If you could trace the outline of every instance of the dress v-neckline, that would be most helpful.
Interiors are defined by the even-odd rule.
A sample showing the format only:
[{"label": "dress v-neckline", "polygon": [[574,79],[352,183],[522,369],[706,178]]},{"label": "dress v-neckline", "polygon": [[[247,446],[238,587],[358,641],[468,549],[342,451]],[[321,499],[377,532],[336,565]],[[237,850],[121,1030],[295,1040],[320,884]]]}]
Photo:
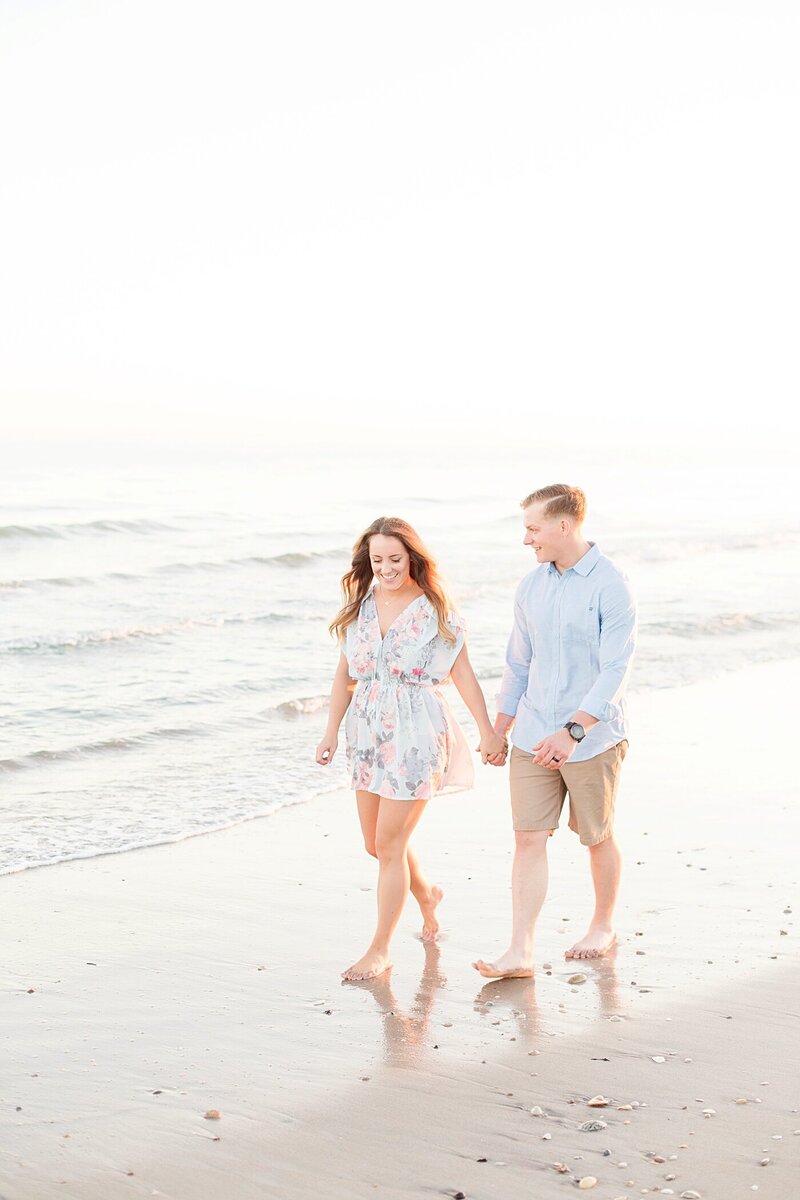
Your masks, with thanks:
[{"label": "dress v-neckline", "polygon": [[396,616],[387,628],[385,632],[382,632],[380,622],[380,615],[374,588],[371,591],[375,613],[375,618],[378,634],[379,643],[382,645],[397,622],[410,608],[420,600],[427,597],[423,591],[408,603]]}]

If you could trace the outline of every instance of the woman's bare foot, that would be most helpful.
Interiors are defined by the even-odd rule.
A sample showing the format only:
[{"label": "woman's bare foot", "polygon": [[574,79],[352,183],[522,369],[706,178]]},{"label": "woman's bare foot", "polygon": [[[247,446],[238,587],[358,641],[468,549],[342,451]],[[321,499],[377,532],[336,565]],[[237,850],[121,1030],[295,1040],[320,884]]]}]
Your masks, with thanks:
[{"label": "woman's bare foot", "polygon": [[533,976],[533,965],[523,961],[521,956],[513,956],[508,952],[493,962],[486,962],[480,959],[471,964],[483,977],[491,979],[510,978],[529,978]]},{"label": "woman's bare foot", "polygon": [[342,973],[342,979],[346,981],[363,981],[376,978],[393,966],[387,955],[374,950],[370,950],[352,966]]},{"label": "woman's bare foot", "polygon": [[605,956],[616,943],[616,934],[612,928],[592,924],[584,938],[575,943],[565,954],[565,959],[595,959]]},{"label": "woman's bare foot", "polygon": [[442,888],[435,885],[431,887],[428,900],[418,902],[424,920],[422,934],[422,942],[435,942],[440,928],[436,915],[436,910],[444,895]]}]

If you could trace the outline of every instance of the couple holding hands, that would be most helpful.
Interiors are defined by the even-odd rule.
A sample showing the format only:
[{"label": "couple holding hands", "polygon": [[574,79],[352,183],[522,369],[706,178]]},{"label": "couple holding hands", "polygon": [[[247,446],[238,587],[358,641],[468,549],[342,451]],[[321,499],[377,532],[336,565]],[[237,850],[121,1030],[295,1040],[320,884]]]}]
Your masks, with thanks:
[{"label": "couple holding hands", "polygon": [[342,577],[343,606],[330,626],[342,648],[332,688],[327,730],[315,753],[319,765],[331,764],[345,714],[347,761],[367,851],[378,859],[378,921],[367,952],[342,975],[345,980],[370,980],[390,969],[390,942],[410,889],[423,914],[423,940],[435,940],[439,927],[435,911],[444,893],[426,879],[409,840],[430,797],[473,786],[473,762],[465,737],[439,688],[450,678],[479,727],[481,761],[503,767],[508,755],[508,733],[513,729],[510,769],[511,806],[516,845],[512,873],[512,934],[508,950],[491,962],[478,959],[473,966],[486,979],[532,977],[534,929],[548,887],[547,843],[558,824],[565,797],[570,799],[569,825],[588,849],[596,908],[586,935],[565,953],[568,959],[598,958],[615,943],[613,920],[622,862],[612,826],[620,769],[628,746],[624,697],[636,641],[636,603],[625,573],[583,536],[586,498],[579,488],[557,483],[537,490],[522,500],[525,544],[533,549],[538,564],[519,584],[494,726],[468,656],[463,623],[449,605],[436,565],[414,529],[399,518],[375,520],[355,543],[351,569]]}]

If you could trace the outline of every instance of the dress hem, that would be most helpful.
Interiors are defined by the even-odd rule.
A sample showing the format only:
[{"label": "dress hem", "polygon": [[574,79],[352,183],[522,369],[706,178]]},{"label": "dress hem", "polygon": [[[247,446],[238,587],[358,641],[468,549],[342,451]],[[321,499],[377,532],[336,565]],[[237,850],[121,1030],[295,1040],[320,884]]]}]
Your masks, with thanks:
[{"label": "dress hem", "polygon": [[363,787],[357,787],[351,783],[350,790],[357,791],[364,791],[382,798],[403,800],[404,801],[411,801],[419,799],[431,800],[441,796],[451,795],[467,791],[473,790],[474,786],[474,781],[470,783],[447,785],[437,790],[427,797],[420,797],[413,795],[398,795],[394,793],[390,796],[380,791],[374,792],[369,788]]}]

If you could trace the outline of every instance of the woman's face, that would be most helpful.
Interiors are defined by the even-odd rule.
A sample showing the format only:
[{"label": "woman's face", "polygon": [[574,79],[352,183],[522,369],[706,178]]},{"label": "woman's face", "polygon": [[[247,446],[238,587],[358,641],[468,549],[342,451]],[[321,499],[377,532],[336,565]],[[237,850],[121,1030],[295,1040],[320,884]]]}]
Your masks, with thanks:
[{"label": "woman's face", "polygon": [[382,589],[387,592],[401,590],[410,579],[410,557],[402,541],[396,537],[377,534],[370,537],[369,550],[371,563],[373,572]]}]

